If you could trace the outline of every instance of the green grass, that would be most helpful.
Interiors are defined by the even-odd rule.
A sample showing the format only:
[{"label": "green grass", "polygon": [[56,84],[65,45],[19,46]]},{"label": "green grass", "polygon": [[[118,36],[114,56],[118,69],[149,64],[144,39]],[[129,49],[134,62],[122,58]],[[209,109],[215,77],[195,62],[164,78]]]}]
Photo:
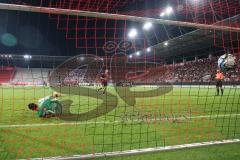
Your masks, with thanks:
[{"label": "green grass", "polygon": [[[216,140],[236,138],[240,138],[240,114],[240,94],[240,89],[234,88],[225,89],[225,96],[215,96],[215,89],[207,88],[175,88],[169,93],[159,96],[151,96],[152,93],[145,94],[143,93],[129,94],[126,92],[127,88],[118,88],[131,103],[136,99],[136,102],[134,106],[125,103],[119,96],[113,88],[109,87],[107,95],[101,95],[94,91],[92,87],[86,89],[80,96],[67,94],[60,98],[64,108],[64,115],[60,118],[53,117],[43,119],[39,118],[31,111],[26,107],[28,103],[35,102],[39,99],[52,93],[51,89],[46,87],[13,87],[1,86],[0,91],[0,159],[9,159],[74,155],[101,152],[126,150],[151,147],[155,147],[198,142]],[[193,154],[203,154],[202,159],[211,153],[206,147],[201,149],[186,150],[154,154],[154,157],[150,154],[136,156],[135,159],[144,157],[147,159],[163,157],[166,159],[176,159],[180,155],[187,154],[188,151]],[[35,126],[11,128],[5,125],[40,124],[50,124],[73,123],[77,124],[56,126]],[[150,91],[155,88],[140,86],[131,88],[131,91],[138,92]],[[239,144],[227,145],[219,146],[220,150],[228,149],[231,153],[231,147]],[[81,89],[71,88],[68,93],[81,92]],[[211,156],[213,159],[218,157]]]}]

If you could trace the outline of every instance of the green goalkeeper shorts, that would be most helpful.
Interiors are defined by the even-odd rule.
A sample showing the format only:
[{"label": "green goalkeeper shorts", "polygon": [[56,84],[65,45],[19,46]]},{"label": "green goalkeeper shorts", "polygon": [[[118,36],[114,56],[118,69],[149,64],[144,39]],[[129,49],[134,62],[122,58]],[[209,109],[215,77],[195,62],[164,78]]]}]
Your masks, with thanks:
[{"label": "green goalkeeper shorts", "polygon": [[52,111],[56,114],[54,115],[58,117],[59,116],[61,116],[62,112],[62,106],[60,102],[56,101],[54,101],[54,103],[53,101],[51,105],[52,109]]}]

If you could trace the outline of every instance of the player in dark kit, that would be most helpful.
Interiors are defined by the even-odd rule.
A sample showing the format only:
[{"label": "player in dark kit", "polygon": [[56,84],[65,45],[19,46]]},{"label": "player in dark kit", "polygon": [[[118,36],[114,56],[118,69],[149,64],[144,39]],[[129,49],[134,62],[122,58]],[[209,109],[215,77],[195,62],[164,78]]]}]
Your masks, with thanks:
[{"label": "player in dark kit", "polygon": [[98,92],[102,90],[103,90],[102,94],[105,94],[107,88],[108,82],[108,78],[107,69],[104,74],[103,72],[100,77],[101,85],[102,85],[101,88],[98,89]]},{"label": "player in dark kit", "polygon": [[224,77],[222,72],[218,69],[217,71],[216,78],[216,82],[217,96],[219,95],[219,87],[221,90],[221,95],[223,95],[224,89],[223,91],[222,85],[222,81]]}]

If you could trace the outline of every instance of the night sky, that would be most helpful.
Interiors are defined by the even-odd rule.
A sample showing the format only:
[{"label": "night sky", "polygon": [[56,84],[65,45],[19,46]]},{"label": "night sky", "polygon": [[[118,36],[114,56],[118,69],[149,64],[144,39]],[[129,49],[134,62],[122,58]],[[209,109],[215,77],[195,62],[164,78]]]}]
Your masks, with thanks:
[{"label": "night sky", "polygon": [[[0,11],[0,27],[1,41],[0,50],[2,53],[17,54],[22,54],[45,55],[73,55],[75,49],[68,47],[68,42],[65,37],[63,32],[56,30],[56,22],[49,19],[47,14],[42,14],[22,12],[4,11]],[[5,34],[5,38],[3,38]]]},{"label": "night sky", "polygon": [[[124,40],[127,40],[126,36],[129,29],[135,27],[141,30],[142,24],[124,21],[100,19],[97,20],[92,18],[80,17],[76,21],[76,17],[70,16],[61,16],[38,13],[21,12],[13,11],[0,11],[0,36],[1,34],[0,52],[4,54],[19,54],[42,55],[71,56],[81,54],[89,54],[106,55],[102,48],[107,41],[115,41],[117,44]],[[173,37],[181,34],[179,29],[170,31],[170,29],[168,34],[163,26],[155,26],[155,31],[146,35],[142,31],[138,33],[138,39],[134,40],[133,49],[129,51],[129,53],[137,51],[165,40],[169,39],[169,33]],[[127,4],[127,3],[119,8],[115,6],[115,12],[119,12],[125,14],[132,12],[133,13],[139,10],[142,11],[146,11],[145,14],[148,14],[147,10],[151,9],[160,8],[167,5],[164,1],[155,0],[151,2],[141,0],[142,3],[135,2]],[[39,5],[36,1],[21,1],[20,4],[26,4],[22,2],[27,2],[27,4]],[[41,5],[44,6],[49,6],[49,1],[44,1]],[[147,16],[150,17],[160,16],[152,13]],[[77,35],[80,38],[76,39],[76,28],[79,28]],[[12,2],[19,3],[19,1],[10,1]],[[76,27],[76,22],[79,25]]]}]

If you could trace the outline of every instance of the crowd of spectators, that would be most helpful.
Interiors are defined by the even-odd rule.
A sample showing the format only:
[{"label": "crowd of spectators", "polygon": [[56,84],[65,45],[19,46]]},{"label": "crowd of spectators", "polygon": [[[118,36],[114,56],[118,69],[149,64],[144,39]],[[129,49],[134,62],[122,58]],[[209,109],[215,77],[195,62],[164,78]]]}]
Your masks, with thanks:
[{"label": "crowd of spectators", "polygon": [[[146,68],[143,66],[138,67],[140,68],[134,69],[139,72],[129,72],[126,77],[127,77],[127,82],[142,83],[157,83],[168,82],[172,83],[185,82],[210,82],[215,80],[216,71],[218,67],[217,64],[217,57],[211,59],[207,58],[167,65]],[[40,69],[42,68],[29,69],[25,68],[13,70],[12,68],[8,68],[8,72],[5,71],[6,69],[1,70],[0,82],[9,82],[11,78],[12,84],[43,84],[47,83],[48,77],[51,70],[49,69]],[[98,77],[96,70],[90,71],[83,69],[76,69],[70,72],[65,76],[63,80],[65,85],[77,85],[85,83],[90,83],[92,84],[97,83]],[[240,67],[238,64],[236,69],[224,72],[224,81],[235,82],[240,80]],[[12,76],[13,71],[17,72]],[[110,77],[111,80],[111,74]]]},{"label": "crowd of spectators", "polygon": [[[218,68],[217,63],[217,58],[212,58],[211,61],[208,57],[203,59],[199,59],[197,60],[184,62],[175,64],[167,65],[161,67],[153,68],[155,69],[150,69],[149,74],[143,78],[136,79],[135,81],[141,83],[146,83],[167,82],[209,82],[214,81],[217,68]],[[224,73],[224,81],[239,81],[240,79],[240,66],[238,65],[236,69],[232,70],[230,70]]]}]

